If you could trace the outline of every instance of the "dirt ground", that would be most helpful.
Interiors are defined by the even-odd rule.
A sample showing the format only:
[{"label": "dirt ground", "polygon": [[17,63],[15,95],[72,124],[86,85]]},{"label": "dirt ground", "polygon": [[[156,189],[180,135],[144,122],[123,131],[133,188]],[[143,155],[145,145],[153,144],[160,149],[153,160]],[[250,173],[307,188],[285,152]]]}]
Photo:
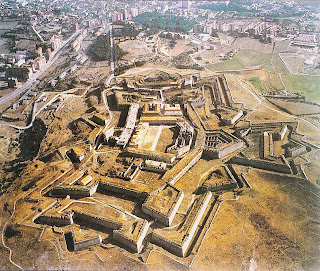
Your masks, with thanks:
[{"label": "dirt ground", "polygon": [[125,61],[126,60],[134,61],[137,57],[144,57],[147,55],[152,53],[148,48],[145,43],[145,42],[138,40],[126,40],[128,41],[120,42],[119,44],[120,48],[124,51],[129,53],[124,56]]},{"label": "dirt ground", "polygon": [[168,44],[167,40],[162,40],[159,45],[160,49],[161,50],[159,51],[168,56],[173,57],[177,56],[193,48],[192,47],[190,44],[190,39],[183,39],[179,40],[176,40],[177,44],[171,49]]},{"label": "dirt ground", "polygon": [[253,189],[246,192],[236,201],[226,201],[222,203],[214,222],[208,233],[197,258],[192,265],[192,270],[206,270],[206,265],[216,270],[295,270],[299,269],[308,270],[317,270],[320,265],[318,257],[320,248],[316,245],[320,240],[317,231],[311,230],[318,228],[312,221],[319,221],[319,199],[312,194],[314,187],[308,182],[293,178],[289,181],[276,174],[266,173],[252,169],[246,177]]}]

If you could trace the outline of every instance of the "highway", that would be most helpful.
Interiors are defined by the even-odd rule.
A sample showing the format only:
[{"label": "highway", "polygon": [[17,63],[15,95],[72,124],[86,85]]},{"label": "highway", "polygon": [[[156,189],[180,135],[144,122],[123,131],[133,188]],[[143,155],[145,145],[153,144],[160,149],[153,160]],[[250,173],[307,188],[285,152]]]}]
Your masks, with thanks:
[{"label": "highway", "polygon": [[71,40],[75,38],[80,32],[82,30],[78,30],[68,38],[54,56],[53,58],[48,61],[44,68],[36,73],[27,81],[22,85],[10,93],[0,98],[0,105],[4,104],[5,103],[23,93],[28,90],[47,69],[54,63],[66,48],[69,44]]}]

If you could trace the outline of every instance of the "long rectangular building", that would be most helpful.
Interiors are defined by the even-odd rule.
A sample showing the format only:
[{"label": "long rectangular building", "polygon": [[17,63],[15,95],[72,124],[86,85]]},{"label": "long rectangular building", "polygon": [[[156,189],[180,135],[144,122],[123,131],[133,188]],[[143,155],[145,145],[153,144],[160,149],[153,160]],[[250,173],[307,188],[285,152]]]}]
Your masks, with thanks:
[{"label": "long rectangular building", "polygon": [[126,125],[122,131],[122,132],[118,138],[116,140],[117,145],[124,147],[122,148],[126,147],[126,146],[129,141],[135,127],[136,122],[139,108],[139,104],[135,103],[132,103],[130,106],[128,113],[127,119],[126,121]]}]

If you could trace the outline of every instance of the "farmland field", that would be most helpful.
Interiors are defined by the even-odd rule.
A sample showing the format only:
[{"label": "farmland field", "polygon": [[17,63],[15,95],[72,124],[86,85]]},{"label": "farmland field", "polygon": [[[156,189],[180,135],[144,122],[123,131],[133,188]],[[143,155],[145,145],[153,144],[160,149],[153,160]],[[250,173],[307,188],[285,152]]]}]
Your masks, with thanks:
[{"label": "farmland field", "polygon": [[284,83],[289,91],[296,93],[300,93],[305,96],[306,100],[306,101],[311,102],[320,103],[320,76],[297,75],[292,75],[286,74],[288,75],[282,75],[282,76]]}]

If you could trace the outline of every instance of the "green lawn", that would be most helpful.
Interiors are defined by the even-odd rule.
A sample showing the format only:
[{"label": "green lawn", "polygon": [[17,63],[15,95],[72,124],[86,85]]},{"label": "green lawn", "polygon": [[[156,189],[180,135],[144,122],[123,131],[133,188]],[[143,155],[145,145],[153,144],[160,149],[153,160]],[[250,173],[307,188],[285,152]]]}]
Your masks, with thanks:
[{"label": "green lawn", "polygon": [[320,76],[297,75],[296,75],[292,75],[286,74],[281,76],[288,90],[295,93],[299,93],[305,96],[306,100],[306,101],[311,102],[320,103]]}]

